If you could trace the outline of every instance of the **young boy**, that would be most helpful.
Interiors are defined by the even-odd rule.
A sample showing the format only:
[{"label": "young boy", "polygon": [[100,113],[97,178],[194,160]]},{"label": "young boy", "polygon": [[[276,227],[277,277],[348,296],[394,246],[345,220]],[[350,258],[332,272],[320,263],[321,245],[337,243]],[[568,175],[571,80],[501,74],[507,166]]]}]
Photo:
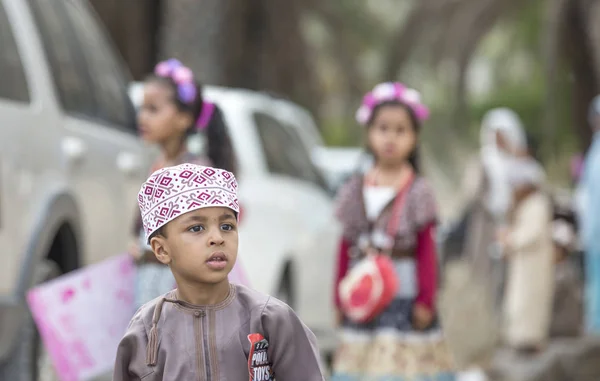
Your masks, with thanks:
[{"label": "young boy", "polygon": [[237,221],[239,210],[237,195],[237,183],[232,173],[223,170],[191,164],[164,168],[153,173],[142,187],[138,196],[145,232],[156,258],[170,267],[178,288],[146,304],[138,310],[118,348],[113,380],[175,381],[194,380],[248,380],[311,381],[324,380],[319,362],[320,358],[314,334],[303,324],[290,307],[278,300],[240,285],[230,284],[227,277],[236,260],[238,247]]}]

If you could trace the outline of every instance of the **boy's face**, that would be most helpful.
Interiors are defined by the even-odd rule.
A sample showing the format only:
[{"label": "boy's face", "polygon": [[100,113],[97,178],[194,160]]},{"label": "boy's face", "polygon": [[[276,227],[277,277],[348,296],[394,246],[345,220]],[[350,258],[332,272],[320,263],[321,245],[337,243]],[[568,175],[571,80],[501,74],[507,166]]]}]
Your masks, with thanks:
[{"label": "boy's face", "polygon": [[159,235],[152,238],[150,243],[155,254],[159,261],[169,265],[175,277],[178,282],[215,284],[224,281],[233,267],[237,257],[238,243],[237,221],[234,213],[231,209],[223,207],[208,207],[186,213],[167,223],[163,228],[164,236]]}]

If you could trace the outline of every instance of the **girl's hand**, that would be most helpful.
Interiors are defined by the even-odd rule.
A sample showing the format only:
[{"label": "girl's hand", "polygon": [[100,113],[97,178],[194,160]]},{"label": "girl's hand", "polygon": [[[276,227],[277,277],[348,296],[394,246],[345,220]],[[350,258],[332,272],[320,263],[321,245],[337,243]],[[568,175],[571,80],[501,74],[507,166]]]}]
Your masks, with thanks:
[{"label": "girl's hand", "polygon": [[433,313],[429,308],[417,303],[414,305],[412,313],[413,317],[413,326],[419,330],[424,330],[432,324],[434,318]]}]

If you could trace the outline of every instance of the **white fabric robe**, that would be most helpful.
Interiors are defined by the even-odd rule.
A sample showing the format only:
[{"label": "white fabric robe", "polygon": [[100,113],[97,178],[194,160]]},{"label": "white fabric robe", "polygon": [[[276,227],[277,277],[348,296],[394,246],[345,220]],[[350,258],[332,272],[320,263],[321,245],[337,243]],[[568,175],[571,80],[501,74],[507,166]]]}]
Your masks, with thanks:
[{"label": "white fabric robe", "polygon": [[506,251],[509,256],[508,260],[507,283],[504,305],[505,340],[510,346],[533,345],[543,344],[549,336],[554,287],[554,264],[551,231],[552,213],[550,199],[541,192],[536,192],[517,205],[507,243]]}]

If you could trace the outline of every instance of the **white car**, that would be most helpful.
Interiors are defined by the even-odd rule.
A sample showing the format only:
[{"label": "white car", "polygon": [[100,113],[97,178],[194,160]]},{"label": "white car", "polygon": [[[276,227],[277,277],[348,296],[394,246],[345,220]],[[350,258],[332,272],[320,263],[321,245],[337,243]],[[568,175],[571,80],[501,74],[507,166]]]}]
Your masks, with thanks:
[{"label": "white car", "polygon": [[85,1],[0,0],[0,216],[0,364],[0,380],[21,381],[38,380],[42,372],[39,367],[49,363],[35,358],[41,348],[39,338],[25,302],[26,291],[33,285],[57,275],[101,260],[124,251],[131,236],[132,222],[136,213],[136,195],[150,168],[151,156],[137,137],[134,108],[127,94],[128,74]]},{"label": "white car", "polygon": [[[238,259],[247,273],[252,287],[263,292],[277,296],[290,304],[303,320],[316,333],[322,351],[327,353],[334,349],[335,343],[333,296],[334,267],[341,229],[333,214],[333,201],[328,185],[321,172],[314,164],[311,157],[312,119],[289,118],[289,111],[293,109],[300,113],[306,113],[303,109],[293,103],[276,99],[266,94],[245,90],[207,87],[204,92],[205,98],[218,104],[223,111],[229,130],[238,164],[238,177],[240,185],[240,202],[244,212],[240,227],[241,244]],[[130,85],[130,93],[135,104],[141,103],[142,89],[140,83]]]},{"label": "white car", "polygon": [[276,99],[277,106],[280,110],[279,115],[286,123],[300,125],[302,130],[301,135],[306,145],[311,150],[311,158],[313,162],[321,171],[324,175],[329,187],[333,193],[353,174],[358,171],[362,171],[371,164],[370,158],[361,147],[330,147],[325,145],[318,128],[311,114],[306,110],[291,102],[284,100]]},{"label": "white car", "polygon": [[363,148],[357,147],[336,147],[318,146],[313,149],[313,160],[326,176],[330,188],[334,192],[338,190],[354,173],[366,171],[372,164],[371,156],[367,155]]}]

